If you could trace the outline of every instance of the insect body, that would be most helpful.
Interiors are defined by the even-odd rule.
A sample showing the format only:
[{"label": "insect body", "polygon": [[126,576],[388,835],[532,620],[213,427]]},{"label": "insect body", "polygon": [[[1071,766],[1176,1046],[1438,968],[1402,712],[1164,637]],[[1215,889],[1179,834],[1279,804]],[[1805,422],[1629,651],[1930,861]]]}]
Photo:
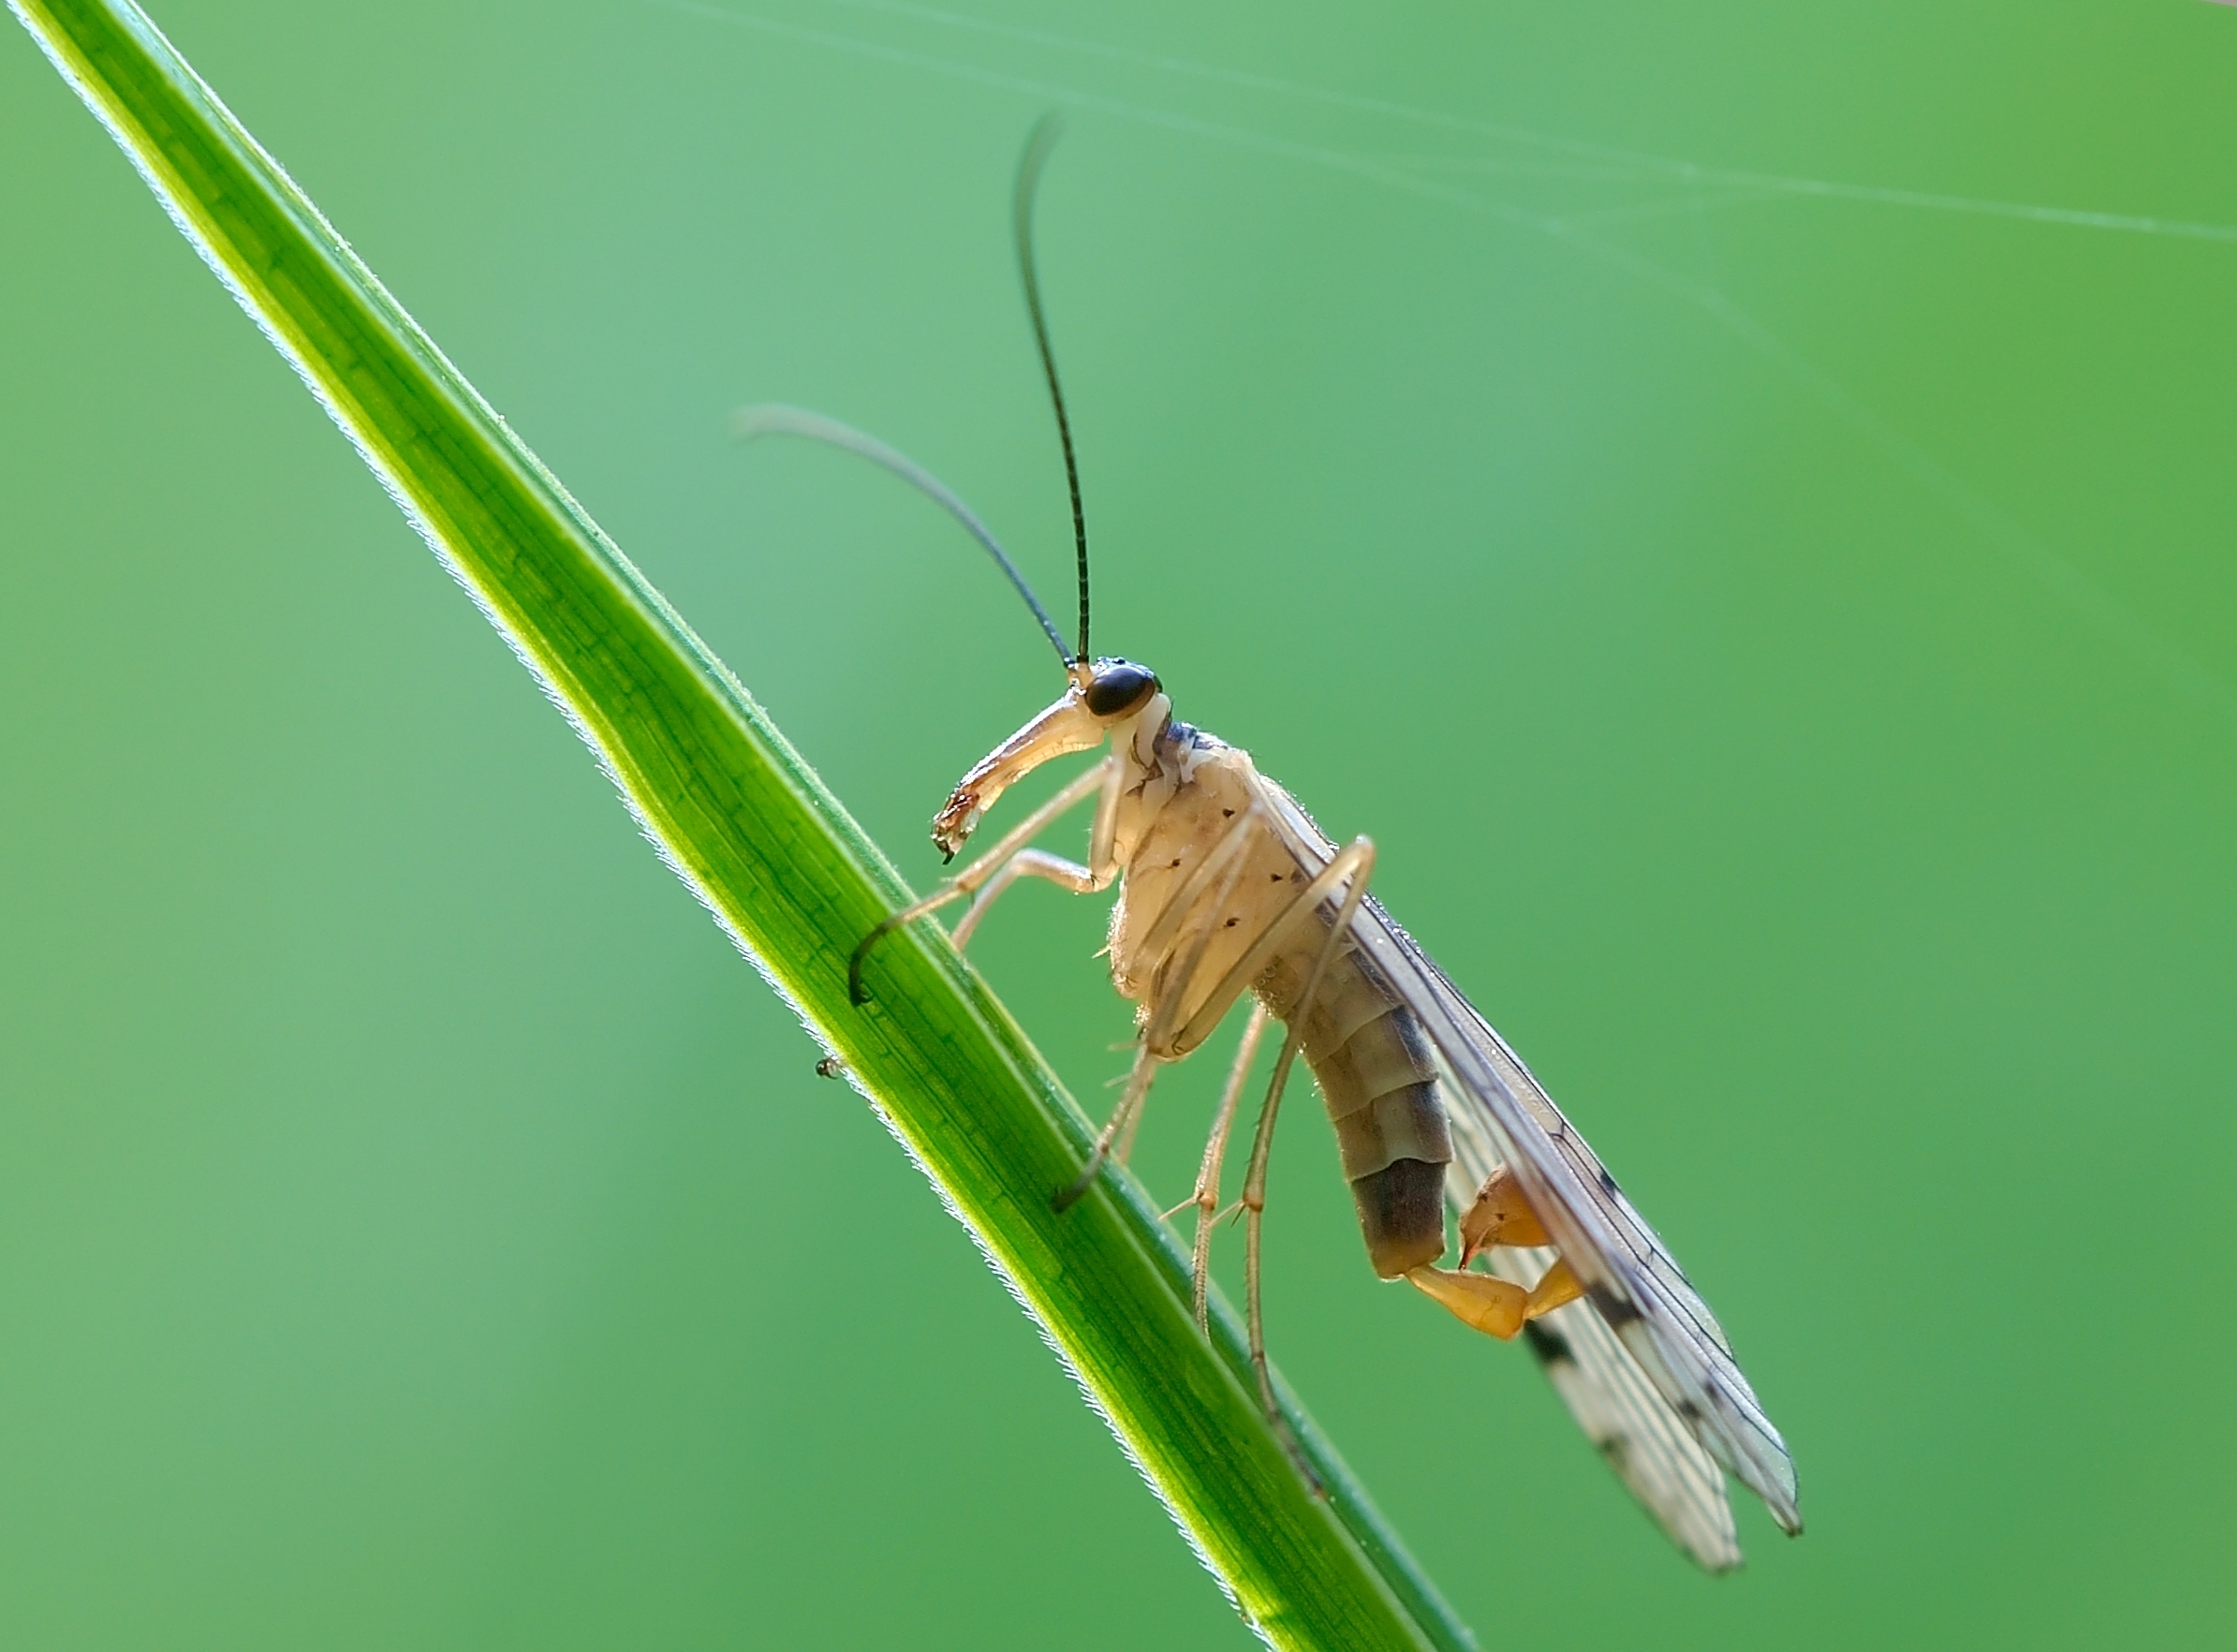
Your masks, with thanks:
[{"label": "insect body", "polygon": [[[966,775],[935,821],[935,843],[950,855],[1012,780],[1052,758],[1109,741],[1111,751],[932,898],[888,922],[895,925],[969,893],[979,896],[955,931],[965,940],[992,900],[1020,876],[1039,877],[1083,893],[1124,881],[1111,919],[1109,955],[1117,990],[1140,1005],[1137,1059],[1126,1091],[1070,1199],[1085,1188],[1114,1144],[1130,1132],[1157,1067],[1190,1055],[1246,994],[1292,1030],[1288,1055],[1303,1054],[1326,1098],[1371,1261],[1380,1276],[1410,1279],[1478,1328],[1512,1337],[1525,1321],[1581,1293],[1573,1273],[1559,1262],[1532,1291],[1490,1276],[1435,1267],[1447,1248],[1443,1191],[1452,1149],[1434,1052],[1418,1018],[1344,932],[1361,905],[1375,850],[1363,838],[1336,852],[1243,751],[1177,720],[1155,675],[1126,659],[1102,659],[1076,670],[1067,693]],[[1472,1250],[1519,1236],[1542,1245],[1545,1235],[1506,1177],[1466,1214]],[[1097,804],[1085,866],[1023,846],[1055,816],[1093,796]],[[1255,1233],[1262,1202],[1269,1111],[1243,1199]],[[1229,1118],[1223,1119],[1205,1179],[1214,1184]]]},{"label": "insect body", "polygon": [[[1073,455],[1035,278],[1030,234],[1031,193],[1052,133],[1046,122],[1029,145],[1017,187],[1017,232],[1028,303],[1057,411],[1073,502],[1081,580],[1079,646],[1070,650],[985,527],[946,489],[883,444],[815,415],[765,407],[740,416],[743,432],[783,431],[837,443],[892,469],[949,508],[996,558],[1033,609],[1066,665],[1065,693],[966,774],[933,821],[935,845],[951,860],[1008,788],[1044,762],[1105,747],[1103,755],[934,894],[891,916],[857,949],[849,982],[858,1004],[867,997],[863,971],[880,937],[968,897],[951,939],[964,945],[995,899],[1022,877],[1087,894],[1119,885],[1108,948],[1115,987],[1137,1006],[1138,1041],[1129,1080],[1078,1180],[1055,1196],[1060,1209],[1092,1187],[1108,1157],[1123,1156],[1158,1067],[1188,1056],[1245,997],[1254,1003],[1194,1189],[1196,1313],[1205,1316],[1209,1242],[1240,1091],[1269,1020],[1287,1025],[1244,1177],[1248,1341],[1264,1404],[1278,1424],[1259,1309],[1260,1232],[1273,1127],[1291,1064],[1303,1055],[1332,1117],[1371,1264],[1382,1278],[1408,1280],[1470,1326],[1505,1340],[1523,1333],[1585,1431],[1682,1547],[1711,1570],[1740,1560],[1723,1470],[1759,1493],[1785,1529],[1800,1530],[1793,1467],[1704,1303],[1588,1147],[1503,1040],[1367,893],[1376,850],[1363,836],[1339,848],[1243,751],[1177,719],[1158,676],[1137,663],[1088,654],[1085,537]],[[1092,799],[1096,807],[1083,864],[1032,847],[1044,828]],[[1458,1265],[1446,1266],[1448,1207],[1458,1219]]]}]

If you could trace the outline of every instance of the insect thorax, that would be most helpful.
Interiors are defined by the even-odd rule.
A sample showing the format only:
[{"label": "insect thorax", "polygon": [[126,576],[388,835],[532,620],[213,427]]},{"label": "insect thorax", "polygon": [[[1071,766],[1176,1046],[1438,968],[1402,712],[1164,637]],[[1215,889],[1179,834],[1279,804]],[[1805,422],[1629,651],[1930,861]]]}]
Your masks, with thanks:
[{"label": "insect thorax", "polygon": [[[1135,738],[1119,748],[1129,760],[1115,838],[1125,880],[1111,920],[1110,952],[1114,982],[1144,1027],[1186,1025],[1311,880],[1264,811],[1252,811],[1266,792],[1247,753],[1170,721],[1151,739]],[[1352,1185],[1372,1263],[1386,1277],[1435,1260],[1445,1249],[1443,1183],[1451,1150],[1434,1058],[1416,1018],[1347,941],[1330,960],[1302,1020],[1302,1052],[1317,1078],[1335,1128],[1346,1178]],[[1249,986],[1285,1024],[1298,1021],[1307,979],[1329,937],[1324,907],[1322,922],[1296,923]],[[1226,844],[1233,858],[1208,882],[1196,875]],[[1169,921],[1169,907],[1183,897],[1189,909]]]}]

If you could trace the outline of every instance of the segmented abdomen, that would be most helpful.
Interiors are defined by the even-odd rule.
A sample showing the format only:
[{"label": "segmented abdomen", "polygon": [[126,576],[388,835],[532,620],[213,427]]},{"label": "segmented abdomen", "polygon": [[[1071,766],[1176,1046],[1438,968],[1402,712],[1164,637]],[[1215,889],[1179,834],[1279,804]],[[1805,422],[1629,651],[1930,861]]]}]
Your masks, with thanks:
[{"label": "segmented abdomen", "polygon": [[[1110,954],[1115,984],[1123,995],[1142,1003],[1145,1025],[1157,1009],[1170,1010],[1169,1031],[1185,1023],[1310,881],[1277,834],[1251,817],[1258,783],[1246,753],[1217,745],[1195,749],[1192,776],[1161,800],[1130,794],[1122,800],[1117,844],[1126,867],[1126,882],[1111,919]],[[1302,1052],[1319,1083],[1335,1130],[1371,1261],[1385,1278],[1438,1260],[1445,1250],[1444,1178],[1452,1152],[1429,1044],[1417,1020],[1369,971],[1348,944],[1331,961],[1301,1034]],[[1328,937],[1324,922],[1298,926],[1253,987],[1275,1017],[1292,1022],[1309,969]],[[1144,950],[1169,906],[1233,830],[1248,833],[1218,906],[1206,889],[1191,899],[1203,902],[1159,949]]]},{"label": "segmented abdomen", "polygon": [[[1379,1276],[1391,1278],[1438,1260],[1446,1249],[1444,1183],[1452,1150],[1429,1043],[1415,1016],[1387,992],[1347,948],[1331,961],[1302,1027],[1301,1050],[1317,1080],[1336,1134],[1345,1175],[1351,1186],[1371,1262]],[[1302,948],[1279,963],[1259,986],[1271,1010],[1287,1021],[1295,1010],[1313,951]]]}]

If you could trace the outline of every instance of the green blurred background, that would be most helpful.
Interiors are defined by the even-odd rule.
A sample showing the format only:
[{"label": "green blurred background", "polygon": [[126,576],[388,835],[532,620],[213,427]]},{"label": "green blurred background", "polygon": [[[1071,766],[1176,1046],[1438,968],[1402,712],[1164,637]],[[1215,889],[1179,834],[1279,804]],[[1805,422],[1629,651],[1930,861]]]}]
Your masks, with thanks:
[{"label": "green blurred background", "polygon": [[[2237,226],[2237,11],[2200,4],[1130,7],[972,0],[971,22],[880,5],[160,0],[156,19],[448,350],[731,664],[917,883],[937,875],[922,825],[956,774],[1054,691],[1044,645],[980,557],[927,506],[843,456],[725,438],[734,404],[789,399],[867,425],[949,479],[1066,606],[1063,482],[1006,239],[1010,169],[1038,113],[1075,110],[1043,192],[1042,257],[1099,553],[1099,642],[1154,663],[1189,717],[1249,747],[1336,833],[1376,835],[1384,897],[1537,1066],[1706,1287],[1801,1463],[1810,1536],[1788,1544],[1746,1508],[1747,1571],[1704,1581],[1631,1508],[1529,1365],[1368,1275],[1318,1109],[1293,1105],[1275,1166],[1268,1312],[1283,1366],[1486,1645],[2226,1645],[2237,1524],[2230,1318],[2212,1288],[2231,1244],[2237,465],[2237,240],[1873,197],[1875,189]],[[1247,1636],[930,1189],[641,841],[583,751],[31,45],[0,43],[0,1640],[21,1647],[1243,1646]],[[1096,961],[1102,904],[1019,892],[979,944],[980,963],[1091,1109],[1128,1025]],[[1159,1090],[1136,1166],[1161,1197],[1186,1191],[1218,1053]],[[1846,196],[1752,184],[1732,171],[1863,187]]]}]

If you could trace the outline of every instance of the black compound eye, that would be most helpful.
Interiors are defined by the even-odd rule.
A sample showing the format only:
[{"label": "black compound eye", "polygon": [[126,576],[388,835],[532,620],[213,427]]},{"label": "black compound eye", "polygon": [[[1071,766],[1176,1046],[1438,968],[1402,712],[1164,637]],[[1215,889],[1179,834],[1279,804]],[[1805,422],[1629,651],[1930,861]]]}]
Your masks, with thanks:
[{"label": "black compound eye", "polygon": [[1160,686],[1156,675],[1146,668],[1123,659],[1099,660],[1085,696],[1086,707],[1098,717],[1111,717],[1130,710]]}]

